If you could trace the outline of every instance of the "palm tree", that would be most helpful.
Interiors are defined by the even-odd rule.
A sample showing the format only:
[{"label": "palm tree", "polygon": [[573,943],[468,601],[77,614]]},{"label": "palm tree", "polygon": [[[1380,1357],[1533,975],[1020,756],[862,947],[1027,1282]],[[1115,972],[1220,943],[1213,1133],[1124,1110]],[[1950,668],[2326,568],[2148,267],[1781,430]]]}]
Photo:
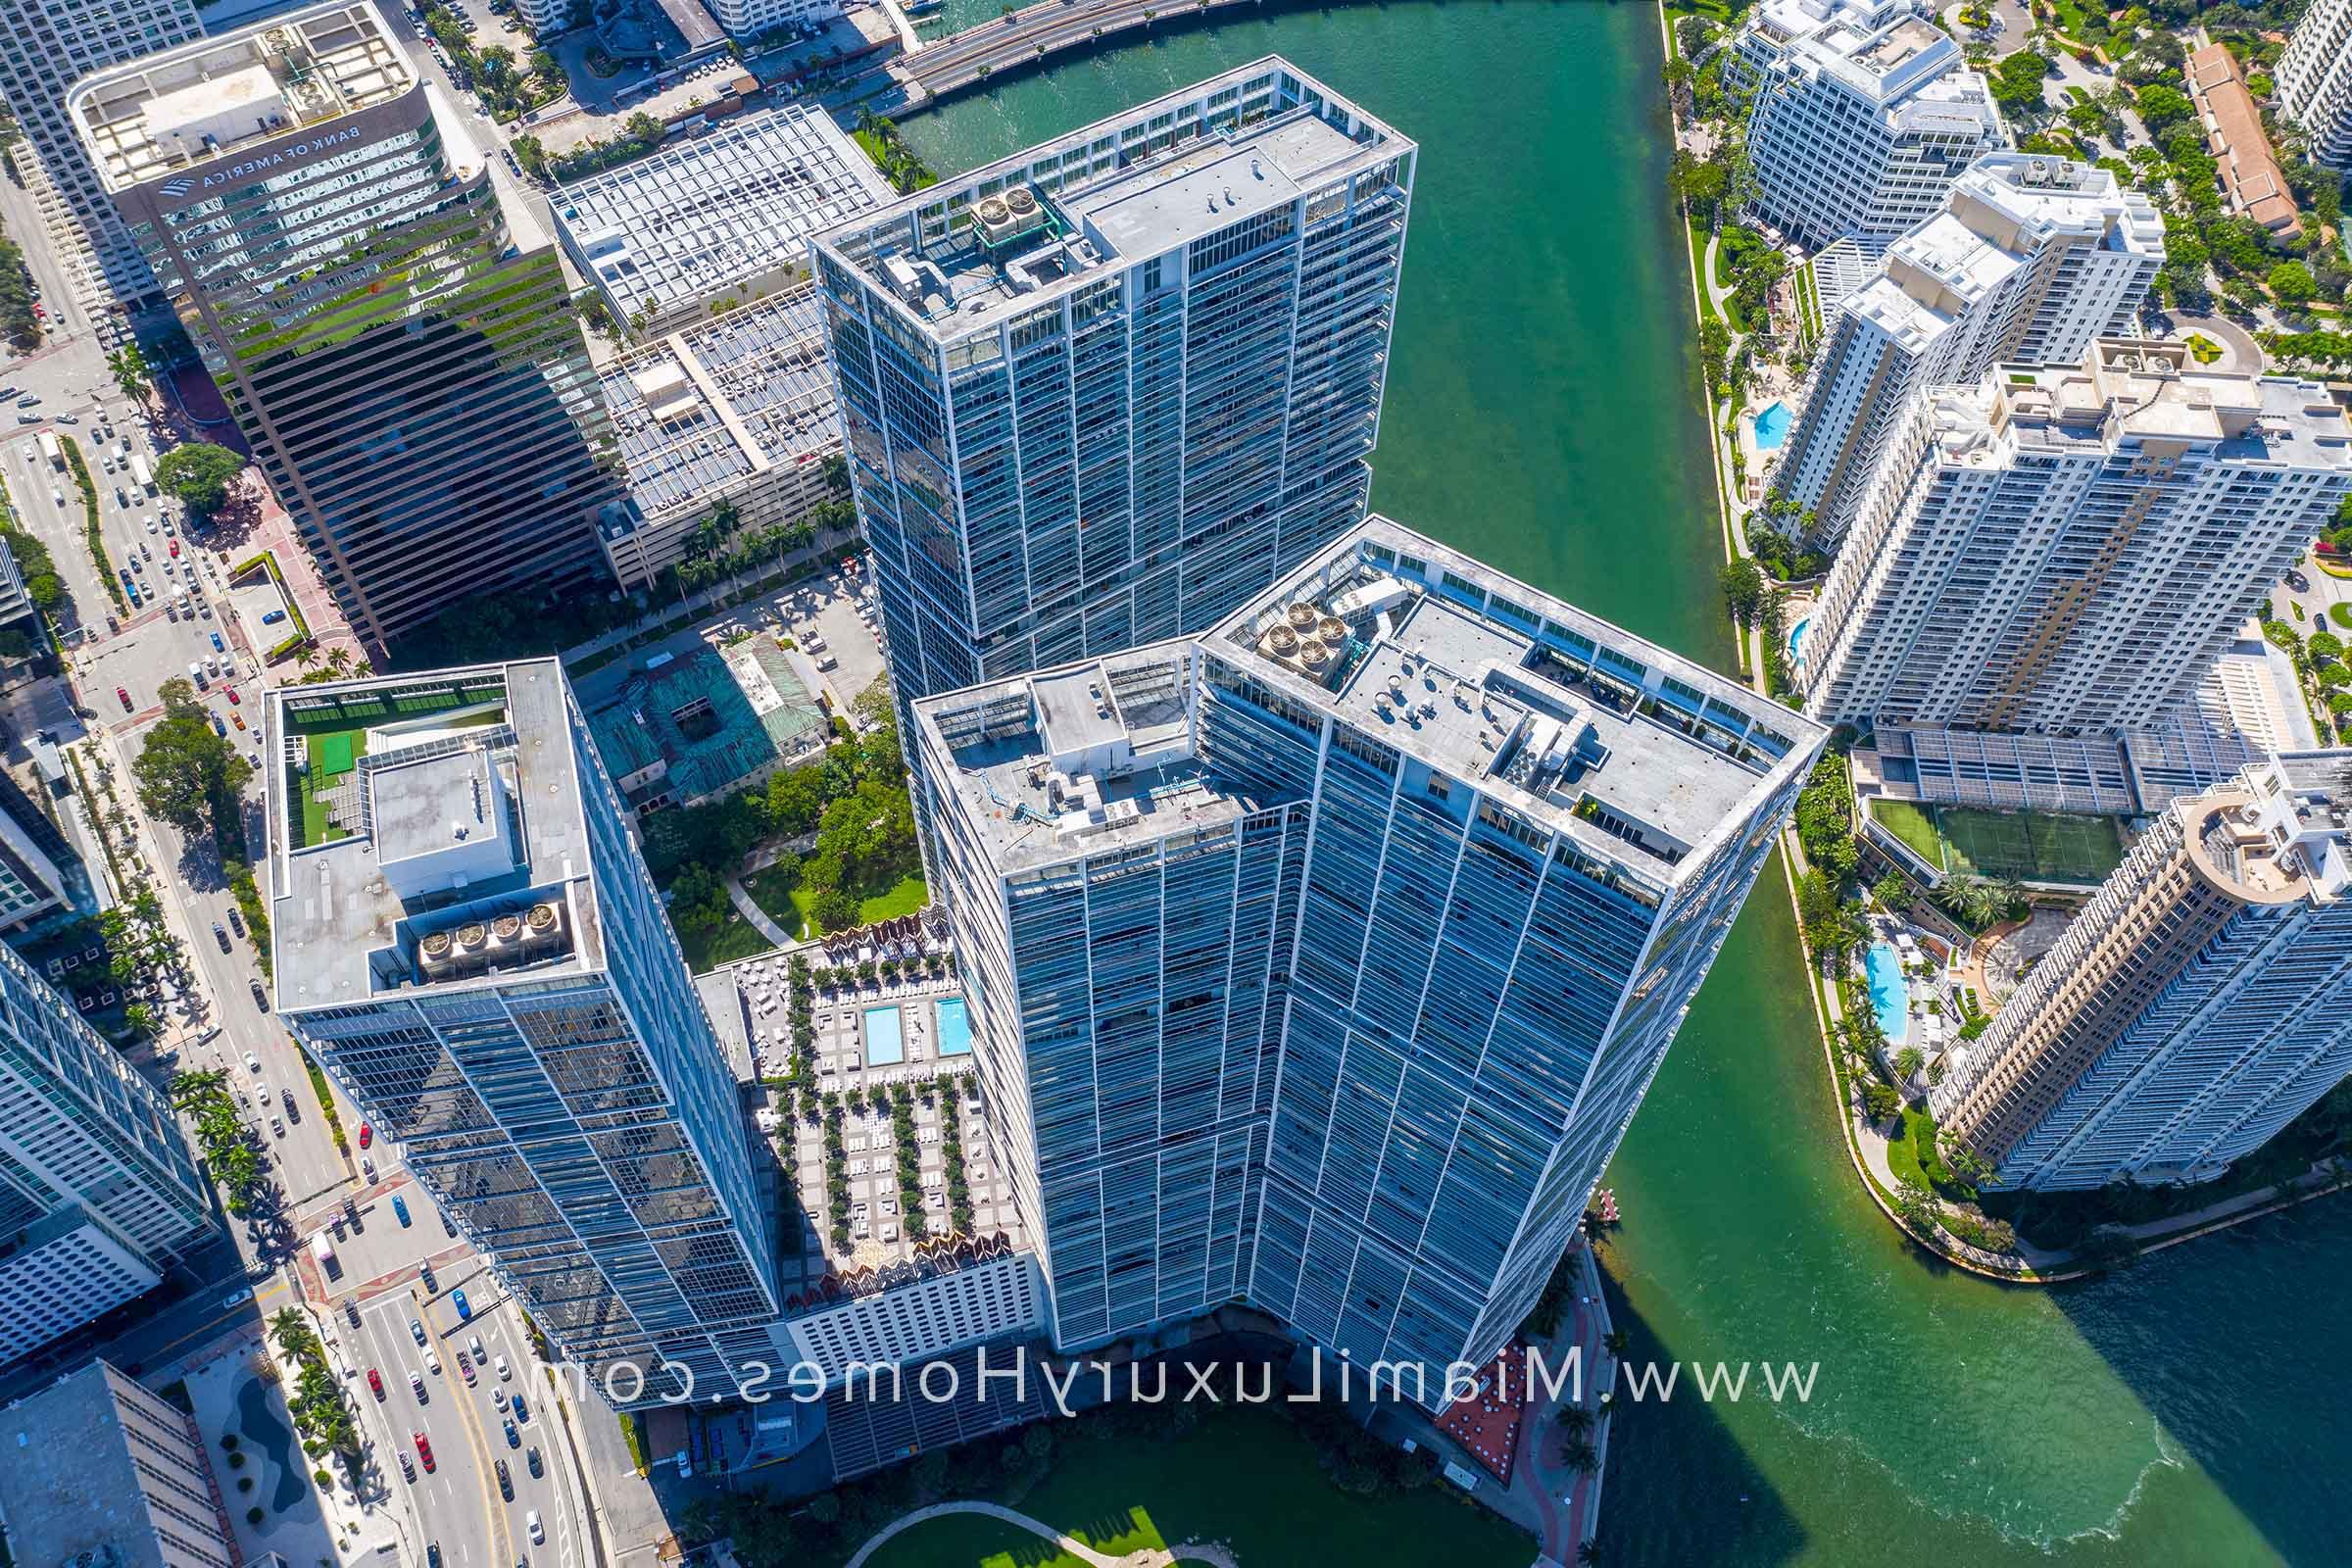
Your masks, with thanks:
[{"label": "palm tree", "polygon": [[1614,1328],[1602,1338],[1602,1346],[1613,1356],[1622,1357],[1630,1345],[1630,1339],[1624,1330]]},{"label": "palm tree", "polygon": [[1601,1559],[1601,1550],[1596,1537],[1585,1540],[1578,1548],[1578,1562],[1584,1565],[1596,1565]]},{"label": "palm tree", "polygon": [[1555,1407],[1554,1422],[1565,1438],[1575,1440],[1589,1438],[1595,1423],[1595,1416],[1592,1409],[1580,1403],[1565,1402]]},{"label": "palm tree", "polygon": [[1573,1439],[1564,1444],[1561,1452],[1561,1462],[1569,1469],[1586,1474],[1595,1473],[1599,1466],[1599,1457],[1596,1447],[1589,1440]]},{"label": "palm tree", "polygon": [[2001,877],[1992,891],[1999,904],[2003,914],[2027,905],[2029,901],[2029,893],[2023,881],[2014,875]]},{"label": "palm tree", "polygon": [[1916,1077],[1925,1063],[1924,1054],[1918,1047],[1906,1046],[1894,1054],[1893,1064],[1897,1075],[1906,1080]]}]

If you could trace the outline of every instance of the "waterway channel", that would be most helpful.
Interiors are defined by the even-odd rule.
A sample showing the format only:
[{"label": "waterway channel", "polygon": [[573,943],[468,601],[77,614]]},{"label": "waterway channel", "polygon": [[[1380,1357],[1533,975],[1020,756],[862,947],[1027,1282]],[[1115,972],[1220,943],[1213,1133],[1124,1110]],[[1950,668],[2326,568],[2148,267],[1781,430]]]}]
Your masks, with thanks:
[{"label": "waterway channel", "polygon": [[[1685,1378],[1670,1402],[1626,1409],[1609,1459],[1602,1533],[1608,1563],[2198,1565],[2352,1562],[2352,1514],[2335,1495],[2352,1467],[2352,1200],[2332,1199],[2150,1257],[2126,1275],[2062,1291],[2013,1289],[1952,1276],[1907,1250],[1856,1187],[1837,1137],[1786,892],[1776,870],[1758,887],[1611,1172],[1628,1223],[1602,1250],[1636,1358],[1820,1363],[1809,1402],[1703,1401]],[[1067,60],[906,120],[906,137],[937,169],[963,169],[1247,59],[1282,52],[1423,145],[1374,494],[1376,508],[1653,638],[1727,668],[1733,656],[1715,586],[1720,554],[1679,234],[1661,186],[1668,147],[1654,10],[1594,0],[1458,0],[1281,9]]]}]

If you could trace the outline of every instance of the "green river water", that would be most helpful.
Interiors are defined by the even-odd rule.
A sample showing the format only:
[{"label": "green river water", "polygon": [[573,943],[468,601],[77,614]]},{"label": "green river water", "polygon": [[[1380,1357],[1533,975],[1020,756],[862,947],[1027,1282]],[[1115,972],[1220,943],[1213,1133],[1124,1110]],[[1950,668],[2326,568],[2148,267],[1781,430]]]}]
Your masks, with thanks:
[{"label": "green river water", "polygon": [[[2352,1562],[2351,1203],[2333,1199],[2153,1256],[2115,1280],[2059,1291],[2006,1289],[1938,1271],[1903,1246],[1857,1187],[1838,1139],[1783,880],[1768,870],[1627,1140],[1611,1175],[1628,1221],[1602,1251],[1636,1359],[1820,1363],[1810,1402],[1701,1401],[1685,1382],[1671,1402],[1627,1409],[1609,1452],[1602,1529],[1609,1562],[1661,1564],[2321,1564]],[[1636,3],[1455,2],[1278,10],[1076,58],[906,120],[906,137],[938,169],[963,169],[1256,55],[1281,52],[1418,140],[1422,149],[1374,496],[1378,509],[1642,633],[1728,668],[1732,652],[1713,584],[1721,554],[1694,368],[1686,268],[1661,181],[1667,149],[1655,11]]]}]

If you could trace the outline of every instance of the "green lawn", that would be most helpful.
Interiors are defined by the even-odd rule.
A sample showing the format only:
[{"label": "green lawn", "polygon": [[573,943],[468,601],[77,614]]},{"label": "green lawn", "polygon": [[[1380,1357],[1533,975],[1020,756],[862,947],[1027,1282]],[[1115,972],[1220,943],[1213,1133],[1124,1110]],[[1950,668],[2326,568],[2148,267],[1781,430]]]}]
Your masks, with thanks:
[{"label": "green lawn", "polygon": [[2115,817],[1921,806],[1908,802],[1874,799],[1867,804],[1874,817],[1928,862],[1941,869],[1991,878],[2015,876],[2026,880],[2087,883],[2101,881],[2121,861],[2127,846],[2121,825]]},{"label": "green lawn", "polygon": [[329,752],[336,753],[338,761],[343,748],[349,747],[349,760],[354,762],[367,752],[366,728],[315,730],[305,737],[310,763],[301,780],[302,845],[306,847],[348,835],[345,830],[328,825],[326,806],[314,794],[317,787],[330,787],[351,769],[329,775],[325,769]]},{"label": "green lawn", "polygon": [[1889,1141],[1887,1148],[1888,1167],[1898,1183],[1907,1177],[1931,1186],[1919,1159],[1918,1140],[1923,1127],[1933,1127],[1933,1118],[1929,1112],[1916,1106],[1906,1106],[1903,1113],[1903,1128],[1900,1136]]},{"label": "green lawn", "polygon": [[1940,869],[1945,865],[1942,839],[1932,820],[1920,807],[1910,802],[1873,798],[1866,803],[1872,816],[1930,864]]},{"label": "green lawn", "polygon": [[[779,865],[767,868],[745,879],[745,887],[761,909],[785,929],[804,935],[811,933],[810,912],[814,894],[800,886],[796,869]],[[906,877],[883,892],[860,901],[859,922],[870,924],[917,911],[928,902],[928,888],[919,874]]]},{"label": "green lawn", "polygon": [[[1535,1555],[1530,1538],[1439,1481],[1411,1491],[1363,1496],[1343,1493],[1328,1481],[1309,1443],[1273,1407],[1199,1404],[1200,1418],[1191,1431],[1146,1446],[1126,1444],[1054,1421],[1054,1463],[1041,1481],[1019,1497],[987,1494],[1112,1554],[1151,1544],[1196,1541],[1221,1543],[1243,1563],[1267,1565],[1445,1564],[1449,1568],[1522,1568]],[[932,1520],[895,1540],[869,1559],[870,1568],[1067,1568],[1074,1560],[993,1520],[963,1516]],[[994,1467],[995,1449],[985,1444],[954,1451],[956,1472],[970,1477]]]},{"label": "green lawn", "polygon": [[2328,616],[2339,626],[2352,631],[2352,602],[2339,602],[2329,605]]},{"label": "green lawn", "polygon": [[703,941],[679,931],[680,943],[692,970],[697,973],[707,972],[722,964],[769,951],[773,944],[755,926],[730,906],[726,922],[714,936]]}]

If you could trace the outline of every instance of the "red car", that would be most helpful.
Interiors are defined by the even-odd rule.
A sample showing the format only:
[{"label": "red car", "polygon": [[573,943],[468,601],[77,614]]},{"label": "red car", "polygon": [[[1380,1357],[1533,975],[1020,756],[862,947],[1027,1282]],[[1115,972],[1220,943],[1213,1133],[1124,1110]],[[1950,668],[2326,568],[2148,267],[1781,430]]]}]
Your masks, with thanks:
[{"label": "red car", "polygon": [[226,688],[225,694],[229,703],[233,706],[241,704],[241,699],[234,687]]},{"label": "red car", "polygon": [[378,1370],[369,1367],[367,1372],[367,1380],[372,1394],[379,1402],[387,1396]]},{"label": "red car", "polygon": [[175,558],[180,554],[179,541],[174,537],[170,543],[169,552],[171,557]]},{"label": "red car", "polygon": [[118,686],[117,693],[119,699],[126,711],[132,709],[132,701],[126,687]]},{"label": "red car", "polygon": [[370,1147],[372,1139],[372,1130],[369,1124],[363,1122],[359,1130],[358,1140],[359,1148],[365,1151]]},{"label": "red car", "polygon": [[436,1465],[429,1440],[421,1431],[413,1431],[412,1437],[423,1469],[429,1474],[435,1471]]}]

